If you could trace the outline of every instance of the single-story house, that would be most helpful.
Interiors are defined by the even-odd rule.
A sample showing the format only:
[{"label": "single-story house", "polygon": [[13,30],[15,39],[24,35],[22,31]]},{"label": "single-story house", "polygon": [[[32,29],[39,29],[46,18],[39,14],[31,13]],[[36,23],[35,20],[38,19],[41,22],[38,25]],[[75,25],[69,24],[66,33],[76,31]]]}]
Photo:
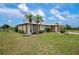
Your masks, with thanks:
[{"label": "single-story house", "polygon": [[[15,26],[20,30],[22,30],[26,33],[30,33],[29,34],[37,31],[37,24],[33,23],[32,24],[28,23],[23,23],[25,24],[20,24]],[[46,30],[44,29],[49,28],[51,32],[56,32],[56,33],[60,31],[61,25],[57,24],[50,24],[52,25],[46,24],[47,25],[43,24],[38,24],[38,31],[42,30]],[[31,28],[31,33],[30,31]]]}]

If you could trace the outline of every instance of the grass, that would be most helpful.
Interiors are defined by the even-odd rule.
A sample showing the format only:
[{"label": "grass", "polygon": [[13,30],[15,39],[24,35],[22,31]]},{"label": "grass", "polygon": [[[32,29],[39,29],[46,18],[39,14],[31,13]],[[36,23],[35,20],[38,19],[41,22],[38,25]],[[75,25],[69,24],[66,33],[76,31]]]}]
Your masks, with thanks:
[{"label": "grass", "polygon": [[79,53],[79,35],[67,35],[63,34],[51,33],[45,33],[39,34],[28,36],[24,36],[21,34],[13,32],[0,32],[0,54],[2,55],[6,55],[4,54],[9,55],[17,55],[15,54],[22,55],[41,55],[39,54],[44,55],[50,54],[51,56],[52,54],[55,55],[61,55],[65,54],[68,55],[73,54],[71,55],[75,54],[78,55]]},{"label": "grass", "polygon": [[71,32],[75,32],[79,33],[79,30],[68,30]]}]

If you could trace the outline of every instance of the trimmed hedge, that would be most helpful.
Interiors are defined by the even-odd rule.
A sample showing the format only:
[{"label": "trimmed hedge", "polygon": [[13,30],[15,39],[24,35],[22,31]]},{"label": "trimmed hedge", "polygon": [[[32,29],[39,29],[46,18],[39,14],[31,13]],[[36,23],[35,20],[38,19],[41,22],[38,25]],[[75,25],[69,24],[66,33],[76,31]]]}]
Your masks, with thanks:
[{"label": "trimmed hedge", "polygon": [[60,33],[65,33],[66,31],[66,30],[62,28],[61,30],[60,28]]},{"label": "trimmed hedge", "polygon": [[37,34],[37,32],[33,32],[32,34]]},{"label": "trimmed hedge", "polygon": [[45,30],[40,30],[39,33],[43,33],[44,31]]},{"label": "trimmed hedge", "polygon": [[50,28],[46,28],[46,32],[51,32]]},{"label": "trimmed hedge", "polygon": [[24,31],[22,30],[18,30],[18,33],[24,34]]}]

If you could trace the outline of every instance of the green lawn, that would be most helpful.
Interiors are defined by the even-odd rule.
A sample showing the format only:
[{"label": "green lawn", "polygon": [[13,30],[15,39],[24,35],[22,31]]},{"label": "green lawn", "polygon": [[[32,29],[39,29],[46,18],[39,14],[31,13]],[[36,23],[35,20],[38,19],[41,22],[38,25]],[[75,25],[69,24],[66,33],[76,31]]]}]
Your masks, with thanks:
[{"label": "green lawn", "polygon": [[51,33],[45,33],[39,34],[28,36],[24,36],[21,34],[13,32],[0,32],[0,54],[21,54],[25,55],[23,54],[31,55],[35,55],[44,54],[42,55],[50,54],[54,54],[52,55],[57,54],[57,55],[60,54],[58,55],[65,54],[79,54],[79,35],[67,35],[63,34]]},{"label": "green lawn", "polygon": [[79,33],[79,30],[68,30],[71,32],[75,32]]}]

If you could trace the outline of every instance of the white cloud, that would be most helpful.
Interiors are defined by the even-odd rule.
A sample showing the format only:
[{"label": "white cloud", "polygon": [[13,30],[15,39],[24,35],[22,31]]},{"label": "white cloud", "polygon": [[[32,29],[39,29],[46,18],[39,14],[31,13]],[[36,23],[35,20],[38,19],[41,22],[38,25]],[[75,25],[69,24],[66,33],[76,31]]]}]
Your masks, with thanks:
[{"label": "white cloud", "polygon": [[62,6],[58,5],[57,5],[53,8],[56,9],[58,9]]},{"label": "white cloud", "polygon": [[65,20],[65,19],[58,10],[54,9],[52,9],[51,8],[50,13],[56,17],[61,20]]},{"label": "white cloud", "polygon": [[0,3],[0,7],[3,8],[7,8],[4,4]]},{"label": "white cloud", "polygon": [[45,13],[40,9],[38,9],[36,10],[31,11],[31,12],[34,16],[39,15],[43,17],[43,21],[47,20],[45,18]]},{"label": "white cloud", "polygon": [[34,10],[32,11],[31,12],[35,17],[37,15],[36,10]]},{"label": "white cloud", "polygon": [[11,20],[13,20],[18,19],[16,20],[20,19],[23,19],[24,17],[24,15],[20,13],[21,12],[17,9],[4,8],[0,8],[0,15],[4,17],[1,19],[7,20],[5,21],[11,22]]},{"label": "white cloud", "polygon": [[18,16],[23,17],[23,13],[22,15],[18,9],[14,9],[6,8],[0,8],[0,13],[4,13],[11,14],[9,15],[10,17],[12,13],[12,15],[15,15],[15,17]]},{"label": "white cloud", "polygon": [[[29,6],[28,8],[25,3],[23,4],[19,4],[18,7],[23,14],[26,14],[31,13],[35,16],[38,15],[42,15],[40,16],[45,17],[45,14],[41,9],[29,10]],[[45,18],[42,19],[45,20]]]},{"label": "white cloud", "polygon": [[56,3],[58,4],[53,4],[55,5],[54,9],[59,9],[63,7],[64,6],[66,5],[63,3]]},{"label": "white cloud", "polygon": [[69,20],[73,21],[77,21],[79,18],[79,14],[70,14],[70,12],[66,11],[65,10],[62,14],[66,19],[67,20],[71,21]]},{"label": "white cloud", "polygon": [[37,9],[37,13],[42,16],[43,16],[44,18],[45,14],[41,9]]},{"label": "white cloud", "polygon": [[25,3],[21,4],[19,4],[18,7],[22,12],[28,12],[29,10]]},{"label": "white cloud", "polygon": [[49,20],[53,20],[53,17],[49,17]]},{"label": "white cloud", "polygon": [[[74,26],[75,26],[76,23],[78,26],[79,18],[79,14],[73,14],[66,10],[62,12],[61,12],[56,9],[52,9],[51,8],[50,13],[53,15],[49,17],[49,20],[52,20],[53,22],[57,22],[61,24],[65,24],[63,25],[68,24]],[[54,16],[55,16],[55,17],[54,18]]]},{"label": "white cloud", "polygon": [[63,17],[68,18],[66,19],[70,18],[70,14],[71,16],[70,12],[66,11],[62,12]]},{"label": "white cloud", "polygon": [[30,12],[35,16],[36,15],[40,15],[44,17],[45,17],[45,13],[40,9],[36,9],[38,10],[34,10]]},{"label": "white cloud", "polygon": [[11,23],[12,21],[13,20],[8,20],[8,23]]},{"label": "white cloud", "polygon": [[44,22],[46,19],[45,18],[45,14],[41,9],[37,9],[36,12],[36,14],[40,15],[41,17],[42,15]]},{"label": "white cloud", "polygon": [[18,7],[20,10],[21,11],[25,13],[32,13],[34,16],[38,14],[44,17],[45,17],[45,13],[40,9],[38,9],[30,11],[28,7],[27,7],[25,3],[21,4],[19,4]]},{"label": "white cloud", "polygon": [[62,12],[63,15],[67,15],[71,14],[67,11]]},{"label": "white cloud", "polygon": [[51,9],[50,12],[52,15],[52,16],[48,18],[50,19],[56,19],[57,18],[59,20],[63,20],[61,21],[65,20],[69,21],[68,20],[70,21],[71,20],[76,20],[77,19],[79,14],[74,15],[76,14],[70,14],[70,12],[68,11],[61,12],[56,9]]}]

